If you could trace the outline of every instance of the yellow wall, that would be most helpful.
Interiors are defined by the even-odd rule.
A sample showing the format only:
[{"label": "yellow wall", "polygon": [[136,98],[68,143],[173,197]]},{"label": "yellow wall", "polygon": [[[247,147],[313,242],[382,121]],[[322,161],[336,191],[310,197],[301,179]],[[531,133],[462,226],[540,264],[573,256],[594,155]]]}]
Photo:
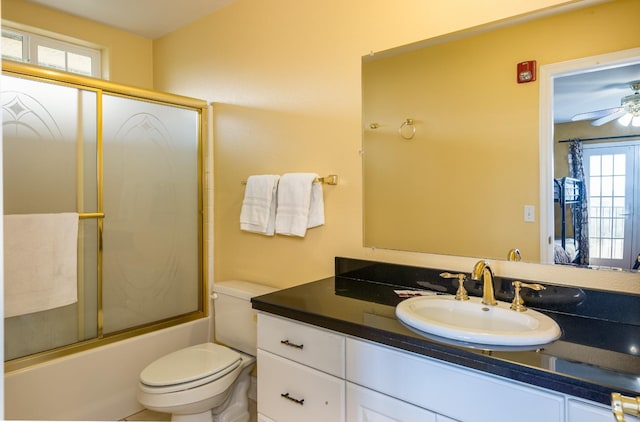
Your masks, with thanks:
[{"label": "yellow wall", "polygon": [[[306,2],[291,0],[237,0],[230,5],[190,25],[154,42],[154,71],[156,88],[214,101],[214,166],[215,280],[235,278],[259,281],[283,287],[333,275],[333,256],[348,256],[469,271],[475,261],[470,259],[367,249],[362,247],[361,78],[361,56],[369,53],[565,3],[557,0],[476,2],[467,0],[437,1],[412,0],[384,1],[356,0],[351,1],[333,0]],[[243,193],[242,181],[252,174],[312,171],[322,174],[340,174],[339,186],[325,186],[326,226],[309,230],[305,239],[277,236],[272,238],[241,232],[239,228],[239,216]],[[497,273],[506,275],[514,273],[526,278],[543,277],[551,281],[589,284],[590,273],[530,264],[496,263]],[[634,289],[624,280],[609,283],[606,288]],[[598,284],[604,277],[600,274],[592,282]],[[546,60],[555,61],[557,57],[549,56]]]},{"label": "yellow wall", "polygon": [[153,45],[151,40],[120,30],[94,22],[21,0],[2,0],[2,17],[7,25],[20,24],[72,38],[83,40],[101,48],[106,48],[109,60],[103,64],[103,77],[116,83],[149,89],[153,88]]}]

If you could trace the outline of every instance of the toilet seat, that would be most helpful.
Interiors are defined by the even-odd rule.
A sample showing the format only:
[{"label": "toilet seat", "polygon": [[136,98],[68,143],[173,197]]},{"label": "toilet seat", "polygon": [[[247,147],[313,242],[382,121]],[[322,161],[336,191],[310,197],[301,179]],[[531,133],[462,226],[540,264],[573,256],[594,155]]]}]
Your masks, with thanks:
[{"label": "toilet seat", "polygon": [[154,394],[170,393],[198,387],[219,379],[233,371],[241,365],[242,361],[240,354],[226,347],[212,343],[206,343],[189,347],[169,354],[151,363],[140,373],[140,386],[143,391]]}]

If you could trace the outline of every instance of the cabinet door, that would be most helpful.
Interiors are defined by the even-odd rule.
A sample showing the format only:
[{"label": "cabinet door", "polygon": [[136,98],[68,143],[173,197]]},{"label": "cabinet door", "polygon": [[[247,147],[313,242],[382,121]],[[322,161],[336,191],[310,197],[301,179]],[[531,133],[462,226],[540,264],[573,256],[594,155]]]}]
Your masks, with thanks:
[{"label": "cabinet door", "polygon": [[429,411],[394,398],[362,387],[351,383],[347,383],[347,422],[436,422],[436,415]]},{"label": "cabinet door", "polygon": [[[573,399],[568,399],[568,422],[611,422],[615,420],[611,407],[596,403],[585,402]],[[625,415],[625,421],[630,422],[640,422],[640,418],[635,417],[633,416]]]},{"label": "cabinet door", "polygon": [[344,421],[345,406],[345,381],[325,373],[291,361],[260,349],[258,349],[258,412],[262,415],[279,422],[339,422]]},{"label": "cabinet door", "polygon": [[565,396],[512,381],[454,365],[373,343],[347,338],[347,380],[397,398],[412,404],[462,421],[485,422],[512,422],[516,414],[518,422],[563,422],[565,418]]},{"label": "cabinet door", "polygon": [[436,422],[459,422],[459,421],[452,419],[442,415],[437,415],[436,418]]}]

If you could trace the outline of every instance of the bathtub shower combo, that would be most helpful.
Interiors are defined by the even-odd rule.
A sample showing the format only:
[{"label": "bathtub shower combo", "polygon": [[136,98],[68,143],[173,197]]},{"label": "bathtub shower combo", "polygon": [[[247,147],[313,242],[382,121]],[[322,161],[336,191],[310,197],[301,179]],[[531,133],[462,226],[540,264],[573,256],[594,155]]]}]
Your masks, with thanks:
[{"label": "bathtub shower combo", "polygon": [[130,336],[205,316],[203,214],[203,137],[207,104],[200,100],[122,86],[98,80],[21,65],[4,63],[2,80],[5,253],[5,366],[9,371],[67,353],[92,347]]}]

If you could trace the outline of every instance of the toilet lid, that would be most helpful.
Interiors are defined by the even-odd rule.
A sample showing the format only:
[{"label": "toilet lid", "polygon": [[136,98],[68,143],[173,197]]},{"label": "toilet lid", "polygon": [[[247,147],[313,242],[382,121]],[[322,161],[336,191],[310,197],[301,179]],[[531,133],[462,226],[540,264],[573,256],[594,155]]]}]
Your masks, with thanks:
[{"label": "toilet lid", "polygon": [[224,375],[241,364],[242,358],[238,353],[226,347],[210,343],[205,343],[173,352],[155,361],[146,367],[140,374],[140,381],[147,386],[156,387],[161,387],[193,382],[204,378],[208,383]]}]

